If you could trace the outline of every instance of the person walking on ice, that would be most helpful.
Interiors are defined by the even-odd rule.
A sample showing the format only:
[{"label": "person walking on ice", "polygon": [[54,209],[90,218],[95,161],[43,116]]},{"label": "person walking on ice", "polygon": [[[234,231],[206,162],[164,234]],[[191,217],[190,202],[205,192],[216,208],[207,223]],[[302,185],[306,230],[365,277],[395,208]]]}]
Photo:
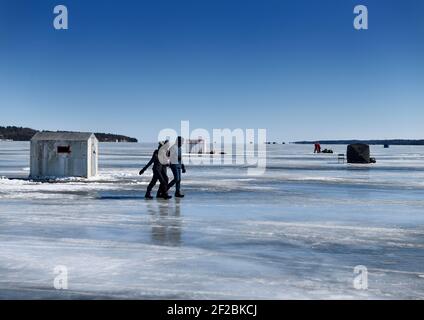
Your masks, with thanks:
[{"label": "person walking on ice", "polygon": [[175,144],[171,147],[169,153],[170,161],[170,165],[174,178],[168,185],[168,190],[175,185],[176,187],[175,198],[182,198],[185,196],[181,192],[181,173],[185,173],[186,171],[184,164],[182,162],[182,145],[184,142],[184,140],[180,135],[176,140]]},{"label": "person walking on ice", "polygon": [[144,168],[140,170],[139,175],[142,175],[153,163],[153,176],[147,188],[145,196],[146,199],[153,199],[151,192],[153,188],[159,179],[160,184],[159,189],[157,194],[157,198],[169,199],[173,197],[168,195],[168,186],[167,165],[167,159],[161,159],[160,155],[166,154],[167,152],[168,141],[164,142],[160,142],[158,148],[154,152],[151,159]]}]

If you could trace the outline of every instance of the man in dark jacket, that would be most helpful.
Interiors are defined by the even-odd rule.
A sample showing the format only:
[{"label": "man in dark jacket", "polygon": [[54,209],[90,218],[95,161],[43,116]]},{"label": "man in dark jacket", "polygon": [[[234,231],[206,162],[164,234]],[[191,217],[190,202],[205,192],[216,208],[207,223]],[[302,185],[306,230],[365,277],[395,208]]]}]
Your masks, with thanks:
[{"label": "man in dark jacket", "polygon": [[144,168],[140,170],[139,174],[142,175],[153,163],[153,176],[147,188],[145,196],[146,199],[153,199],[151,192],[153,188],[156,184],[159,179],[160,184],[157,196],[159,198],[169,199],[173,197],[168,195],[168,179],[166,171],[166,164],[162,164],[159,158],[159,150],[163,147],[166,142],[162,143],[162,141],[154,152],[151,159]]}]

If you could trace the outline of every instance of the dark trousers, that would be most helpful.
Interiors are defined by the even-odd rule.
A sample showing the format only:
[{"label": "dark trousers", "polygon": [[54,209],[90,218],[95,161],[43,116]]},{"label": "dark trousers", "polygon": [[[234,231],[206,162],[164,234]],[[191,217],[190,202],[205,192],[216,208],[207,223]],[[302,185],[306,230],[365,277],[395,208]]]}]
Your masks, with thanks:
[{"label": "dark trousers", "polygon": [[174,178],[170,183],[169,182],[168,189],[169,189],[174,185],[176,185],[176,193],[180,193],[181,177],[182,166],[179,164],[171,164],[171,167],[170,165]]},{"label": "dark trousers", "polygon": [[153,169],[153,176],[147,188],[147,194],[150,194],[154,186],[156,185],[157,181],[161,182],[160,183],[159,189],[158,191],[158,195],[165,194],[167,193],[168,189],[168,178],[166,172],[166,168],[162,169]]}]

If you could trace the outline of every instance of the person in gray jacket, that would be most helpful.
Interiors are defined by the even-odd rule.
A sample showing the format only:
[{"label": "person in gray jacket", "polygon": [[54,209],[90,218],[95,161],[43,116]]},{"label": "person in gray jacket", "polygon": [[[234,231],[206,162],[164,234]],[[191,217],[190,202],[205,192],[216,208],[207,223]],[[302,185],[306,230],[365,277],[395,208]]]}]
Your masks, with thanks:
[{"label": "person in gray jacket", "polygon": [[182,149],[181,147],[184,142],[183,138],[180,135],[177,139],[175,144],[171,147],[169,151],[170,165],[174,178],[168,185],[168,190],[175,185],[176,187],[175,197],[179,198],[183,198],[185,196],[181,192],[181,173],[185,173],[186,171],[184,164],[182,162]]}]

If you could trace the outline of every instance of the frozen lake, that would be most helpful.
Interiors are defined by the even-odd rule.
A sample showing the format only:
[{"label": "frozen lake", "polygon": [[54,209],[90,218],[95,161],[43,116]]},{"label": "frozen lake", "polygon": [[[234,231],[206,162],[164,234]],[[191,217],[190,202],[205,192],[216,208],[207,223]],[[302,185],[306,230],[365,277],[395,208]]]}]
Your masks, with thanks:
[{"label": "frozen lake", "polygon": [[[6,178],[29,176],[29,143],[0,142],[0,188],[0,298],[128,298],[227,299],[376,299],[424,299],[424,147],[394,146],[386,150],[381,146],[371,146],[371,152],[377,159],[376,165],[360,167],[337,163],[337,155],[313,155],[311,145],[268,145],[268,168],[263,176],[249,177],[244,166],[189,166],[183,181],[184,200],[147,200],[143,198],[151,173],[138,177],[138,170],[149,160],[154,144],[100,144],[100,176],[89,182],[38,183]],[[57,290],[53,288],[54,268],[60,264],[68,268],[68,290]],[[358,264],[368,268],[368,290],[358,290],[353,287],[354,269]],[[346,146],[326,146],[338,153],[345,153]]]}]

